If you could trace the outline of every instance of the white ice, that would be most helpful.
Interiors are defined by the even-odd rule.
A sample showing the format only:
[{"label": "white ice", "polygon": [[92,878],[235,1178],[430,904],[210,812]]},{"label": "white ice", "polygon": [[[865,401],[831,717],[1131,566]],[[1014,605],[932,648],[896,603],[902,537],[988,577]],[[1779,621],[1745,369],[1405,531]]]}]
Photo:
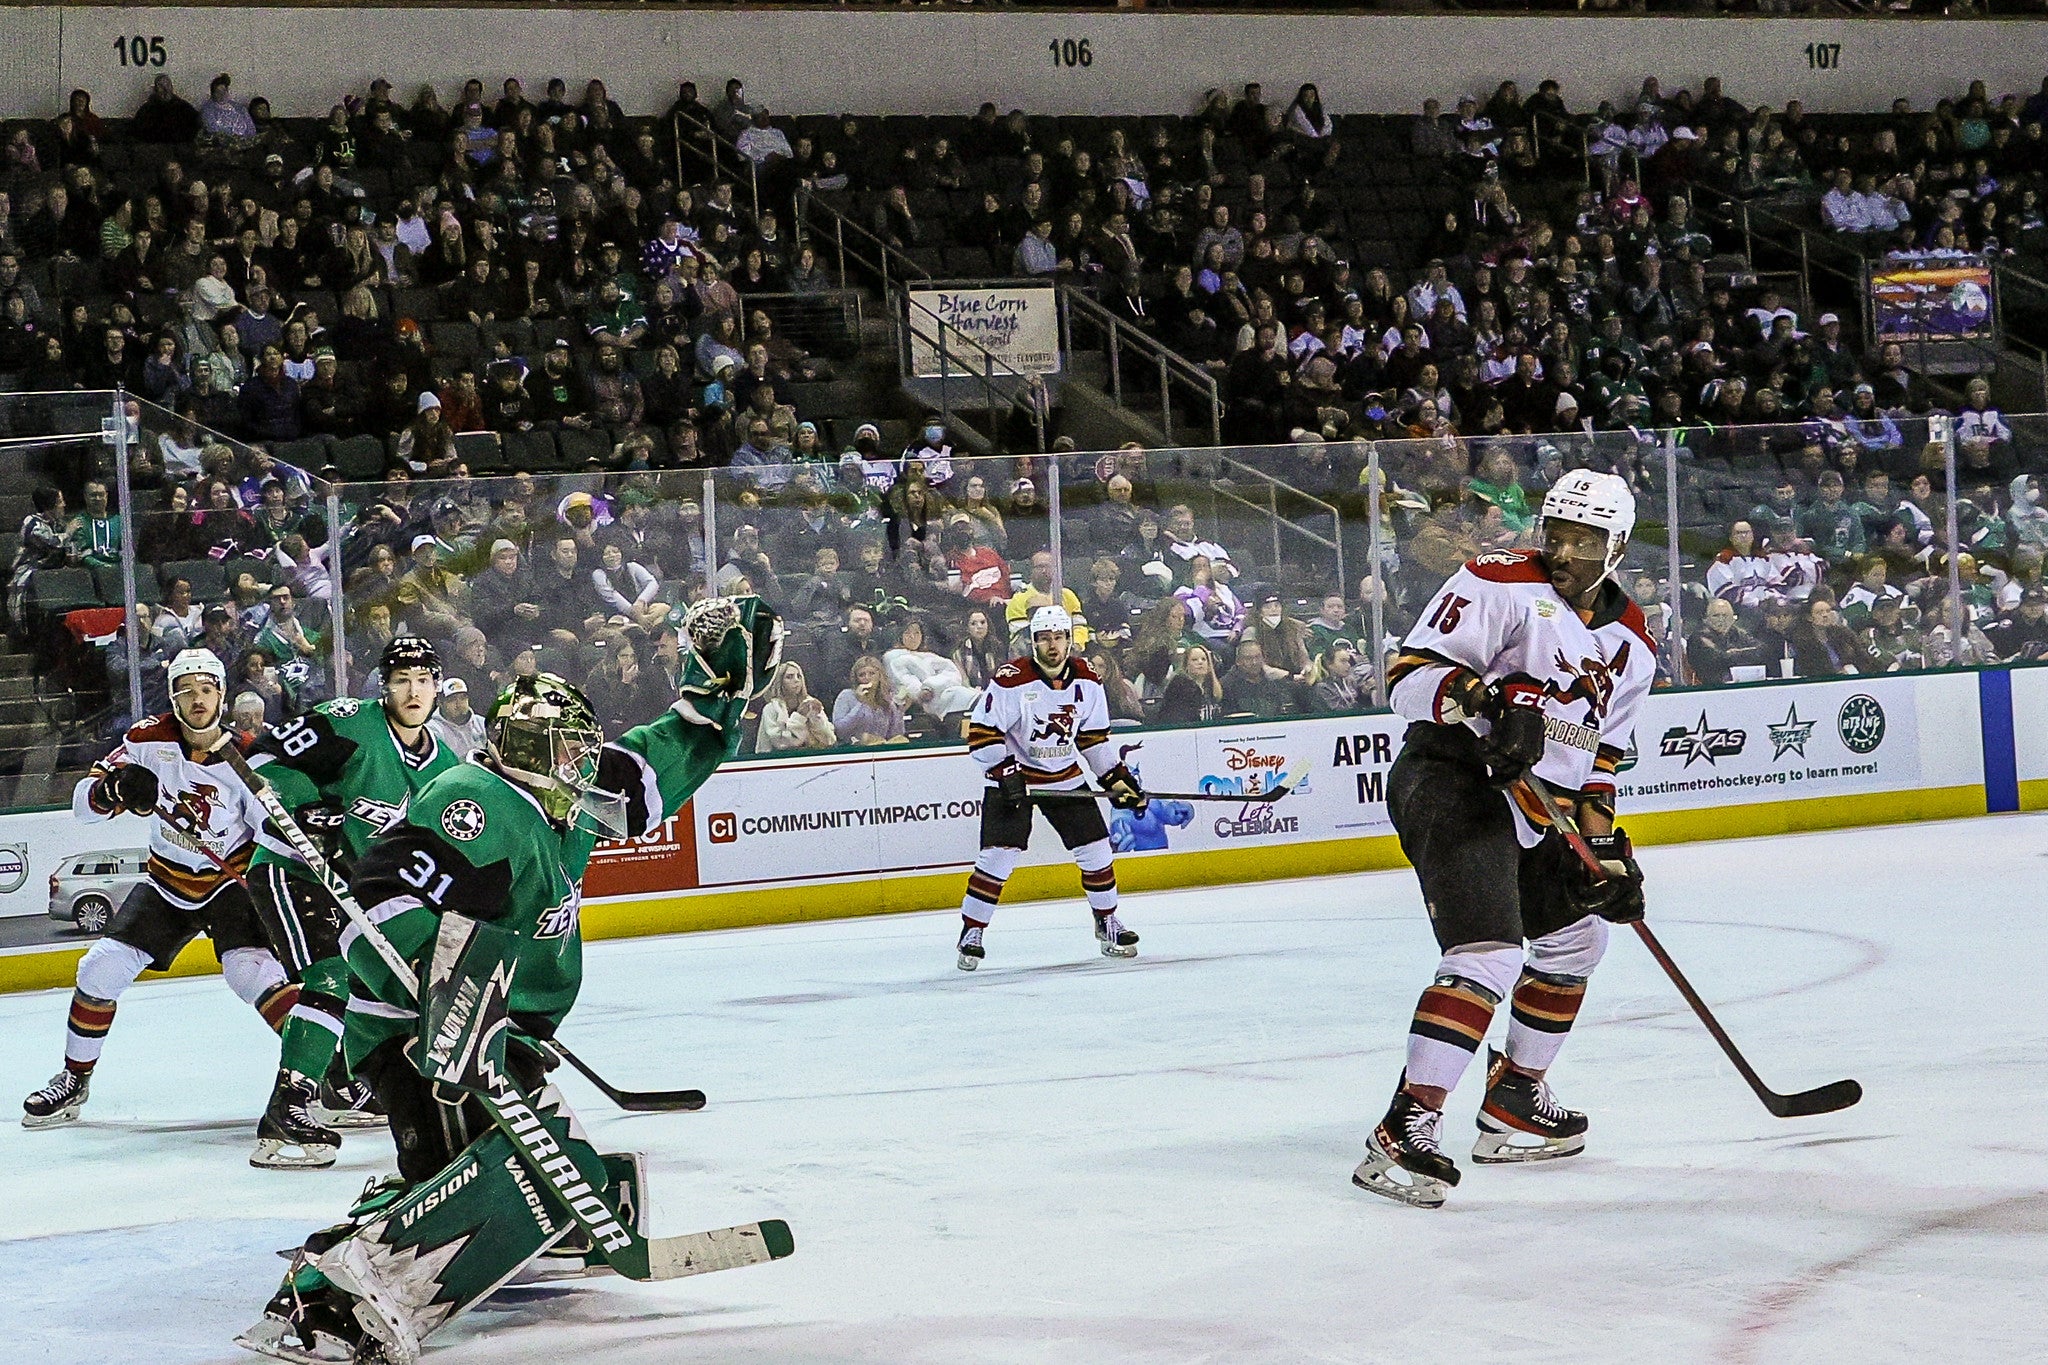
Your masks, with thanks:
[{"label": "white ice", "polygon": [[[657,1233],[684,1232],[777,1214],[796,1230],[792,1260],[658,1286],[609,1281],[501,1297],[431,1344],[432,1365],[490,1362],[1557,1361],[2012,1361],[2048,1359],[2048,1081],[2038,983],[2048,818],[2026,816],[1649,850],[1643,856],[1661,935],[1770,1083],[1785,1091],[1855,1076],[1867,1098],[1842,1114],[1781,1122],[1759,1106],[1631,935],[1619,931],[1553,1082],[1593,1119],[1587,1155],[1545,1166],[1472,1168],[1443,1211],[1411,1211],[1353,1189],[1347,1178],[1398,1074],[1405,1022],[1436,957],[1407,872],[1132,896],[1125,907],[1145,955],[1126,964],[1099,957],[1080,901],[1003,908],[978,974],[954,969],[950,913],[597,944],[566,1039],[622,1085],[702,1085],[712,1100],[701,1114],[623,1116],[573,1076],[563,1084],[601,1145],[650,1153]],[[139,986],[123,1001],[84,1122],[56,1131],[0,1130],[0,1358],[85,1363],[254,1361],[227,1344],[275,1288],[281,1247],[335,1218],[390,1152],[382,1135],[352,1137],[330,1173],[259,1173],[244,1161],[276,1057],[255,1016],[207,978]],[[65,995],[0,998],[0,1093],[13,1102],[56,1068]],[[1454,1098],[1446,1128],[1464,1157],[1478,1090],[1476,1071]]]}]

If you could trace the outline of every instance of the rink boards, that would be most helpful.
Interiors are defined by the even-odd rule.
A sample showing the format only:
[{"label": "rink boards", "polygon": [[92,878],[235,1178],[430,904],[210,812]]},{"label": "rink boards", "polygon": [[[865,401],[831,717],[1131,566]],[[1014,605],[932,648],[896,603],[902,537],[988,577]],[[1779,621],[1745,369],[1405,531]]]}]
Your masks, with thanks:
[{"label": "rink boards", "polygon": [[[1617,778],[1625,827],[1643,844],[1729,838],[2048,807],[2048,668],[1761,684],[1653,694]],[[587,878],[582,928],[593,939],[933,909],[957,903],[976,850],[981,775],[959,747],[736,760],[715,774],[681,813],[646,838],[601,847]],[[1306,781],[1278,803],[1157,803],[1145,822],[1112,814],[1119,883],[1128,890],[1229,884],[1402,866],[1385,807],[1385,780],[1406,723],[1380,714],[1129,732],[1112,736],[1149,788],[1254,794],[1306,761]],[[62,811],[0,816],[0,916],[45,915],[51,872],[76,853],[142,845],[139,819],[85,827]],[[1046,899],[1077,895],[1078,877],[1051,830],[1041,823],[1005,898]],[[83,940],[0,952],[0,991],[68,986]],[[208,945],[195,943],[172,968],[178,974],[215,970]]]}]

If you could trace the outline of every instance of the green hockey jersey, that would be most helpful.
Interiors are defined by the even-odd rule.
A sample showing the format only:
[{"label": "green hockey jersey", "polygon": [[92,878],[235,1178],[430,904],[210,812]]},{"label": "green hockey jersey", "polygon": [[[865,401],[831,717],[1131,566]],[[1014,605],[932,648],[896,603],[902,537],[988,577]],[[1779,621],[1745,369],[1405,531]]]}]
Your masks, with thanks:
[{"label": "green hockey jersey", "polygon": [[[351,889],[384,934],[424,979],[442,913],[457,913],[508,929],[518,941],[508,1007],[518,1032],[548,1038],[576,1000],[581,980],[580,883],[598,836],[583,826],[566,829],[550,820],[529,794],[480,763],[465,761],[441,773],[415,794],[400,823],[373,842],[357,861]],[[638,836],[675,814],[718,765],[733,755],[741,739],[737,703],[700,696],[687,711],[670,711],[606,746],[601,784],[626,798],[627,835]],[[388,1038],[412,1033],[417,1015],[413,998],[352,925],[343,938],[358,998],[350,1000],[345,1041],[352,1062]]]},{"label": "green hockey jersey", "polygon": [[[461,758],[426,730],[424,754],[403,750],[380,702],[341,697],[264,732],[251,754],[251,767],[265,777],[291,812],[313,803],[328,803],[343,812],[342,852],[349,860],[359,856],[375,837],[398,824],[410,800],[435,776],[457,765]],[[274,863],[305,876],[301,861],[280,836],[259,829],[255,864]]]}]

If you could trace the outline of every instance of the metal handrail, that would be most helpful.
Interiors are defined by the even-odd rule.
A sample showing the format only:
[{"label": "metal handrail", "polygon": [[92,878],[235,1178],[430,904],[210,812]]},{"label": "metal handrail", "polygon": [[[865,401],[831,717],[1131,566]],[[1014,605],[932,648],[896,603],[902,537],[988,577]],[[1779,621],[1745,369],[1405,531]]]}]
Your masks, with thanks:
[{"label": "metal handrail", "polygon": [[[1023,395],[1043,391],[1042,379],[1020,372],[924,305],[912,299],[907,286],[899,285],[891,293],[891,314],[900,327],[899,359],[904,375],[912,374],[910,343],[914,337],[932,345],[940,361],[940,405],[942,420],[949,426],[953,420],[950,399],[951,364],[957,359],[951,343],[964,343],[971,353],[965,356],[959,377],[977,380],[981,385],[985,406],[993,418],[1000,400],[1010,409],[1022,411],[1031,420],[1039,453],[1045,451],[1044,408]],[[911,316],[913,310],[936,323],[936,334],[918,327]],[[1016,380],[1023,388],[1006,390],[996,384],[997,377]]]},{"label": "metal handrail", "polygon": [[752,213],[757,223],[761,212],[758,166],[738,149],[736,142],[723,136],[709,123],[686,118],[681,113],[671,114],[671,129],[675,150],[677,185],[688,184],[682,165],[683,130],[686,125],[700,138],[711,162],[714,185],[723,174],[719,156],[721,147],[729,153],[736,167],[743,166],[747,173]]},{"label": "metal handrail", "polygon": [[[1303,537],[1335,552],[1338,584],[1347,584],[1342,536],[1342,512],[1336,505],[1242,461],[1226,455],[1219,455],[1221,464],[1228,469],[1242,472],[1263,482],[1267,487],[1269,498],[1267,507],[1262,509],[1253,501],[1220,484],[1212,484],[1213,491],[1253,509],[1265,511],[1271,519],[1275,565],[1281,562],[1280,529],[1282,524]],[[1332,518],[1332,536],[1327,538],[1290,518],[1281,516],[1277,509],[1277,494],[1282,490],[1328,512]]]},{"label": "metal handrail", "polygon": [[[850,256],[856,263],[877,275],[885,297],[892,288],[891,269],[893,263],[896,282],[932,278],[930,272],[906,254],[835,208],[819,200],[815,191],[805,188],[799,190],[796,200],[795,217],[800,241],[816,236],[809,219],[812,214],[821,214],[828,220],[834,245],[836,264],[841,287],[847,287],[846,263]],[[864,257],[858,247],[863,243],[871,245],[872,258]],[[857,245],[850,250],[847,244],[849,233]]]},{"label": "metal handrail", "polygon": [[1110,370],[1111,396],[1118,407],[1125,407],[1122,379],[1122,349],[1127,346],[1159,368],[1161,429],[1169,444],[1173,443],[1172,392],[1175,381],[1191,390],[1198,404],[1208,409],[1211,444],[1221,445],[1222,398],[1215,377],[1106,308],[1071,283],[1057,282],[1063,345],[1067,354],[1073,354],[1073,318],[1075,310],[1105,333]]}]

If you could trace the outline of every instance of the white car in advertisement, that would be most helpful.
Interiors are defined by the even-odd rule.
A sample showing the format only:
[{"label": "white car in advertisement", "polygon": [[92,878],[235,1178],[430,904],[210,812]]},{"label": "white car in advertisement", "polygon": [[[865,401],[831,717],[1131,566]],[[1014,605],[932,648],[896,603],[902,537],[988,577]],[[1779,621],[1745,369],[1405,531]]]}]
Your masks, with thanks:
[{"label": "white car in advertisement", "polygon": [[63,859],[49,878],[48,917],[69,922],[85,933],[103,934],[132,888],[146,879],[147,849],[119,849],[71,855]]}]

